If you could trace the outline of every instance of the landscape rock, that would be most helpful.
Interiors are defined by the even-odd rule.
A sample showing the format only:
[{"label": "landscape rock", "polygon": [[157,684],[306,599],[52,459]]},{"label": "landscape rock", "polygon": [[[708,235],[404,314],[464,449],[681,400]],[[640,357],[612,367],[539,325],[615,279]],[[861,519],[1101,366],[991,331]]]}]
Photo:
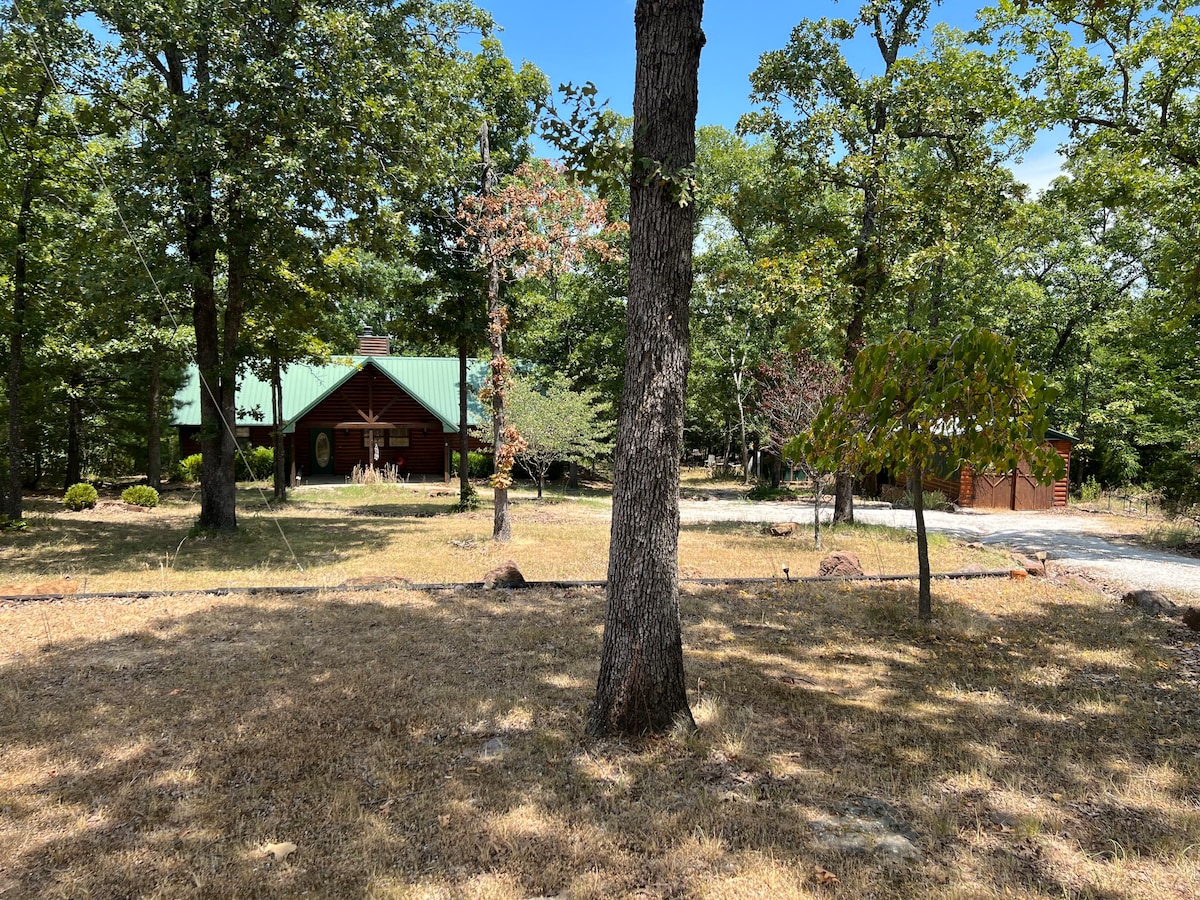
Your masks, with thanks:
[{"label": "landscape rock", "polygon": [[790,522],[775,523],[771,525],[769,530],[771,535],[778,537],[785,537],[793,535],[799,527],[798,523]]},{"label": "landscape rock", "polygon": [[1045,576],[1046,572],[1044,563],[1040,560],[1028,558],[1024,558],[1019,562],[1028,575],[1036,576],[1040,577]]},{"label": "landscape rock", "polygon": [[922,854],[917,844],[920,836],[902,818],[897,810],[885,801],[867,797],[855,796],[840,805],[838,814],[817,817],[809,823],[817,835],[815,844],[823,849],[852,854],[872,854],[896,860],[918,859]]},{"label": "landscape rock", "polygon": [[480,757],[483,759],[494,759],[503,758],[509,749],[507,743],[502,739],[498,737],[486,742],[481,748]]},{"label": "landscape rock", "polygon": [[864,574],[859,559],[856,554],[846,551],[836,551],[823,558],[819,565],[819,576],[839,576],[844,577],[859,576]]},{"label": "landscape rock", "polygon": [[1161,593],[1153,590],[1136,590],[1128,592],[1121,598],[1123,603],[1129,606],[1134,607],[1153,617],[1161,615],[1176,617],[1180,616],[1180,610],[1171,600]]},{"label": "landscape rock", "polygon": [[521,588],[526,586],[527,582],[514,561],[509,560],[485,574],[483,581],[485,587],[489,589],[502,588]]},{"label": "landscape rock", "polygon": [[1182,622],[1191,629],[1195,631],[1200,631],[1200,608],[1194,607],[1190,607],[1182,614]]}]

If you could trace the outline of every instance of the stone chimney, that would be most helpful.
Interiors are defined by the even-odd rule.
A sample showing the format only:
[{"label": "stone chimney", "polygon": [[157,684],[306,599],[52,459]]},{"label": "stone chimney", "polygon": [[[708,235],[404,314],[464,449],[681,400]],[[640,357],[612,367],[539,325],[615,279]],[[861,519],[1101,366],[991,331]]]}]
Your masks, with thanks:
[{"label": "stone chimney", "polygon": [[387,356],[391,355],[390,336],[374,336],[371,326],[364,326],[362,333],[359,337],[358,355],[365,356]]}]

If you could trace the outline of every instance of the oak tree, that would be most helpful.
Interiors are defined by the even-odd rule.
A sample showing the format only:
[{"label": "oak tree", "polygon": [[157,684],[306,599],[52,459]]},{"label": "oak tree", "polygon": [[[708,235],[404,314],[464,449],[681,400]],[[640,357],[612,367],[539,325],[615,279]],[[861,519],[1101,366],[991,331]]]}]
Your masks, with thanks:
[{"label": "oak tree", "polygon": [[690,172],[694,160],[699,58],[704,39],[701,27],[703,0],[638,0],[635,11],[637,58],[635,80],[630,229],[630,272],[624,386],[618,419],[606,615],[596,696],[588,715],[587,730],[592,736],[641,734],[666,731],[674,725],[695,728],[686,694],[678,589],[679,477],[688,358],[688,305],[692,284],[693,211]]}]

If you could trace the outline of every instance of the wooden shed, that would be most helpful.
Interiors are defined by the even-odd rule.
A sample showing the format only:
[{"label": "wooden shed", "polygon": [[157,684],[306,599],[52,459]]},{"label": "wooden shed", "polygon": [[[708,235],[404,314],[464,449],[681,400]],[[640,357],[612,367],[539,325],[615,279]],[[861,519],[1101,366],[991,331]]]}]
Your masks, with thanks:
[{"label": "wooden shed", "polygon": [[1071,455],[1076,439],[1060,431],[1048,430],[1045,442],[1054,447],[1064,461],[1066,469],[1063,477],[1051,485],[1042,485],[1029,474],[1029,466],[1024,461],[1015,471],[1003,472],[988,471],[978,472],[967,464],[950,472],[927,474],[924,479],[925,490],[938,490],[945,494],[948,499],[965,508],[1020,510],[1040,510],[1067,506]]},{"label": "wooden shed", "polygon": [[[459,362],[456,358],[402,357],[376,354],[387,346],[360,340],[360,354],[321,365],[289,365],[282,378],[283,430],[292,476],[349,476],[356,467],[393,466],[403,475],[439,475],[449,481],[451,452],[458,447]],[[272,446],[270,385],[247,373],[238,386],[238,439],[247,446]],[[191,366],[185,386],[176,394],[175,423],[179,429],[183,454],[199,452],[199,388],[197,370]],[[482,420],[476,391],[487,365],[474,360],[468,368],[468,421],[473,426]]]}]

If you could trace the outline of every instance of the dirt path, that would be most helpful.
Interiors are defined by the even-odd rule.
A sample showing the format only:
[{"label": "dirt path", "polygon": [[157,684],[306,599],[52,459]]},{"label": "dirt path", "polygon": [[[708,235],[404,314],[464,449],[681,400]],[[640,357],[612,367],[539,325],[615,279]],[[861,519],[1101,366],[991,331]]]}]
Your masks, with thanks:
[{"label": "dirt path", "polygon": [[[1005,546],[1024,553],[1046,552],[1055,567],[1089,575],[1115,587],[1163,589],[1176,597],[1200,599],[1200,559],[1145,549],[1122,540],[1100,518],[1066,512],[993,512],[965,511],[957,513],[926,512],[927,528],[972,541]],[[812,522],[812,504],[796,503],[750,503],[746,501],[718,498],[705,501],[681,499],[681,521],[688,523],[728,521],[759,522]],[[864,503],[856,507],[857,521],[913,529],[915,525],[913,512]],[[831,511],[824,509],[823,520],[828,521]]]}]

